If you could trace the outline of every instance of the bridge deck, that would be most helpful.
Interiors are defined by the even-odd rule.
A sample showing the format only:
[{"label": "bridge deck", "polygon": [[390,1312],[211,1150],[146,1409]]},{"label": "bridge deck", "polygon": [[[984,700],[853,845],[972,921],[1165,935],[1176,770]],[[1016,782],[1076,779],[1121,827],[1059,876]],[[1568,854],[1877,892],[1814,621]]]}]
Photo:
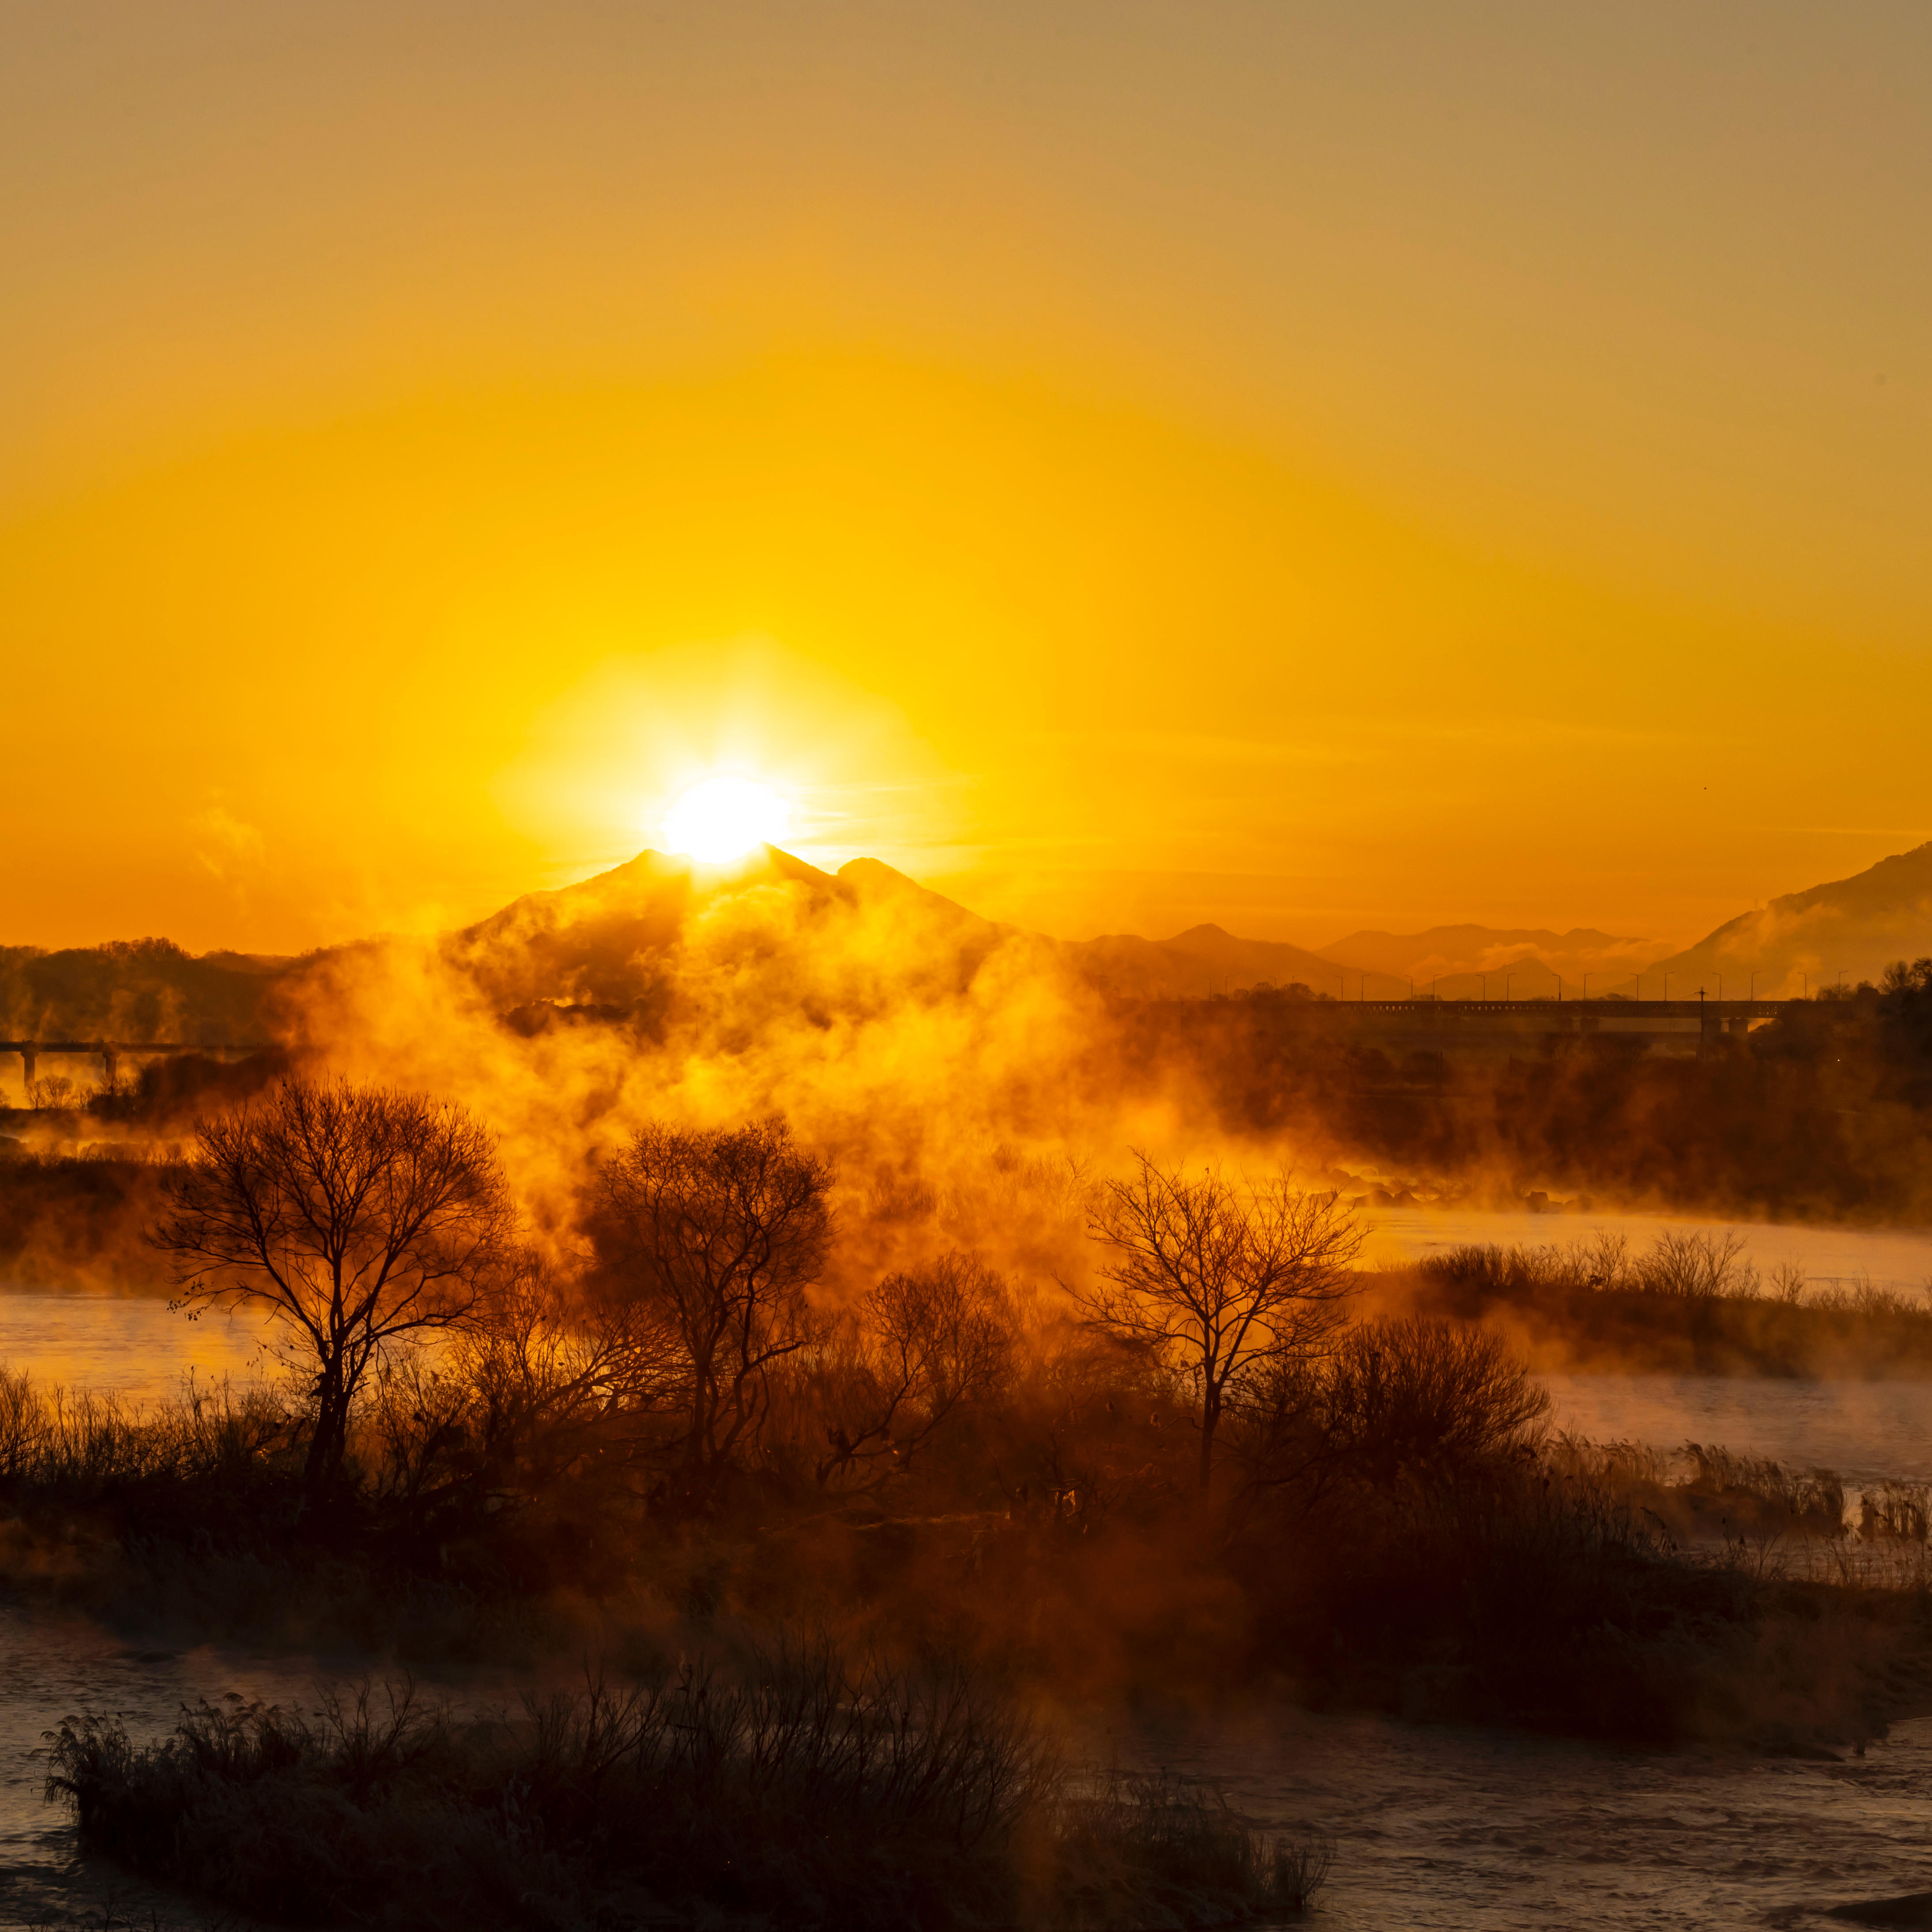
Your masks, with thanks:
[{"label": "bridge deck", "polygon": [[1270,1006],[1319,1013],[1356,1012],[1373,1016],[1558,1017],[1655,1020],[1777,1018],[1793,1008],[1808,1008],[1819,1004],[1808,1000],[1739,1000],[1532,999],[1502,1000],[1437,999],[1425,996],[1389,1000],[1280,1000],[1267,1003]]},{"label": "bridge deck", "polygon": [[263,1051],[262,1046],[225,1041],[176,1042],[124,1041],[94,1039],[92,1040],[0,1040],[0,1052],[21,1052],[39,1054],[152,1054]]}]

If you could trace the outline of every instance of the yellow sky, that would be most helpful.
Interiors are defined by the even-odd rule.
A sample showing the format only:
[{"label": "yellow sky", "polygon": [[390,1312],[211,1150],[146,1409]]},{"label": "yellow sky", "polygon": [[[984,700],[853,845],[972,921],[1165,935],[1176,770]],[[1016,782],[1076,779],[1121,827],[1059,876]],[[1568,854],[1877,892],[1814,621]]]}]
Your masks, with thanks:
[{"label": "yellow sky", "polygon": [[0,944],[134,936],[274,949],[466,916],[629,854],[680,782],[722,765],[772,778],[796,799],[798,849],[825,862],[874,851],[989,912],[1070,934],[1196,922],[1318,944],[1360,924],[1585,922],[1668,940],[1932,836],[1924,735],[1932,692],[1932,16],[1919,7],[993,4],[180,4],[0,6]]}]

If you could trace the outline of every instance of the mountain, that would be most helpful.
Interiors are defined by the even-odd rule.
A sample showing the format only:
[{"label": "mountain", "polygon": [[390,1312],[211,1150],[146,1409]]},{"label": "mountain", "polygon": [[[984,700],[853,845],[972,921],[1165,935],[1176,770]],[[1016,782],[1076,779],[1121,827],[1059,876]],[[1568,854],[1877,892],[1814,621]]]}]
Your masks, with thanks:
[{"label": "mountain", "polygon": [[1282,987],[1300,982],[1315,992],[1340,995],[1342,977],[1335,964],[1314,953],[1286,943],[1240,939],[1215,925],[1202,925],[1162,942],[1130,935],[1109,935],[1089,941],[1062,943],[1061,952],[1083,976],[1109,993],[1138,998],[1202,998],[1214,992],[1240,991],[1265,982]]},{"label": "mountain", "polygon": [[[875,859],[856,858],[832,874],[769,846],[729,868],[702,869],[651,850],[578,884],[526,896],[434,944],[444,964],[469,977],[487,1004],[526,1030],[620,1013],[653,1025],[675,999],[792,998],[827,1010],[890,998],[937,998],[968,985],[995,952],[1024,970],[1050,962],[1122,997],[1196,998],[1268,983],[1335,996],[1400,997],[1409,992],[1532,997],[1595,992],[1627,989],[1640,969],[1642,992],[1708,990],[1777,994],[1878,976],[1892,960],[1932,956],[1932,842],[1844,879],[1784,896],[1724,925],[1693,948],[1654,962],[1646,943],[1594,931],[1442,926],[1412,934],[1358,932],[1317,952],[1200,926],[1161,941],[1121,934],[1082,942],[1057,942],[985,919]],[[0,1038],[267,1042],[304,993],[389,944],[374,940],[290,959],[214,952],[196,958],[162,940],[56,952],[0,947]]]},{"label": "mountain", "polygon": [[1693,992],[1700,984],[1715,997],[1720,979],[1727,996],[1744,995],[1754,983],[1759,996],[1786,996],[1833,984],[1841,976],[1846,985],[1877,979],[1892,962],[1932,956],[1932,842],[1886,859],[1857,874],[1771,900],[1760,910],[1742,914],[1720,926],[1696,945],[1645,968],[1646,990],[1661,992],[1662,975],[1670,974],[1676,992]]},{"label": "mountain", "polygon": [[646,850],[617,868],[563,888],[524,896],[480,922],[444,938],[439,949],[447,963],[468,973],[499,1008],[514,1010],[534,1001],[560,1000],[577,1004],[624,1004],[647,994],[656,979],[651,964],[677,941],[693,911],[710,899],[759,886],[803,888],[807,900],[835,898],[840,890],[836,878],[773,848],[763,846],[741,861],[699,874],[691,862]]},{"label": "mountain", "polygon": [[29,1040],[203,1041],[265,1045],[273,1037],[269,1004],[276,982],[293,962],[281,958],[218,952],[196,957],[165,940],[148,939],[50,952],[29,946],[0,947],[0,1038]]},{"label": "mountain", "polygon": [[1631,980],[1660,950],[1654,943],[1616,936],[1588,928],[1560,934],[1547,929],[1498,928],[1466,924],[1438,926],[1407,936],[1378,931],[1360,931],[1320,949],[1322,956],[1354,973],[1367,973],[1372,994],[1380,982],[1450,998],[1480,997],[1484,991],[1499,996],[1507,982],[1510,997],[1550,997],[1560,989],[1567,998],[1577,995],[1588,979],[1592,992],[1631,989]]},{"label": "mountain", "polygon": [[605,873],[556,891],[532,894],[439,943],[444,963],[469,976],[491,1005],[526,1033],[581,1019],[626,1017],[652,1028],[668,1011],[742,999],[793,997],[809,1010],[862,1010],[884,998],[940,997],[964,988],[990,953],[1011,941],[1045,944],[981,917],[879,861],[862,857],[830,874],[776,848],[764,847],[729,867],[696,869],[689,861],[649,851]]}]

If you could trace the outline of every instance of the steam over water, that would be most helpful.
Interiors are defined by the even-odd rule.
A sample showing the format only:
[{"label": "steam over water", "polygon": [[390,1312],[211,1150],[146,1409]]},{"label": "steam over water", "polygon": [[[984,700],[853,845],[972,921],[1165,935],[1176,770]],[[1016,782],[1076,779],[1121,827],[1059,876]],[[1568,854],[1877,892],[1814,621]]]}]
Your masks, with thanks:
[{"label": "steam over water", "polygon": [[1932,1230],[1864,1229],[1714,1221],[1608,1213],[1506,1213],[1444,1210],[1419,1208],[1376,1208],[1365,1214],[1372,1227],[1370,1258],[1411,1263],[1456,1246],[1474,1244],[1540,1246],[1591,1239],[1601,1229],[1624,1234],[1634,1256],[1651,1247],[1661,1232],[1736,1234],[1744,1240],[1748,1260],[1767,1279],[1780,1264],[1796,1264],[1816,1286],[1850,1285],[1868,1280],[1874,1286],[1910,1294],[1924,1293],[1932,1282]]},{"label": "steam over water", "polygon": [[[1087,1741],[1096,1761],[1113,1756],[1221,1784],[1238,1808],[1269,1824],[1320,1828],[1339,1841],[1334,1875],[1309,1923],[1346,1932],[1485,1926],[1502,1928],[1828,1928],[1829,1906],[1932,1887],[1932,1718],[1904,1722],[1863,1759],[1834,1763],[1606,1748],[1505,1732],[1267,1707],[1122,1728]],[[40,1802],[42,1732],[70,1712],[122,1713],[136,1736],[164,1732],[182,1702],[231,1691],[306,1703],[328,1664],[208,1648],[188,1651],[0,1612],[0,1928],[52,1922],[104,1906],[185,1927],[201,1922],[187,1904],[76,1862],[67,1817]],[[1559,1424],[1594,1437],[1631,1436],[1670,1450],[1689,1439],[1835,1468],[1853,1482],[1889,1476],[1932,1482],[1932,1384],[1591,1375],[1549,1377]],[[0,1296],[0,1359],[46,1380],[152,1401],[178,1394],[185,1374],[246,1381],[266,1370],[256,1322],[212,1313],[191,1324],[154,1300],[16,1292]],[[1932,1275],[1932,1238],[1916,1234],[1744,1228],[1760,1268],[1795,1259],[1814,1280],[1858,1280],[1915,1292]],[[1641,1250],[1666,1223],[1633,1216],[1457,1214],[1388,1209],[1376,1214],[1382,1242],[1412,1258],[1460,1242],[1562,1240],[1616,1226]]]},{"label": "steam over water", "polygon": [[122,1640],[84,1621],[28,1617],[10,1610],[0,1612],[0,1928],[13,1928],[68,1923],[112,1906],[116,1923],[200,1925],[201,1917],[165,1891],[107,1869],[83,1868],[78,1861],[69,1814],[42,1800],[46,1768],[43,1733],[82,1712],[121,1718],[136,1738],[161,1735],[172,1728],[182,1706],[232,1692],[308,1708],[317,1666],[312,1660],[274,1660],[203,1648],[180,1653]]},{"label": "steam over water", "polygon": [[1555,1425],[1594,1440],[1633,1439],[1671,1450],[1688,1441],[1766,1455],[1790,1465],[1828,1467],[1852,1484],[1893,1479],[1932,1484],[1932,1383],[1918,1381],[1797,1380],[1648,1374],[1621,1376],[1549,1374],[1540,1377],[1552,1395]]},{"label": "steam over water", "polygon": [[227,1379],[237,1388],[280,1372],[264,1348],[265,1320],[254,1311],[205,1310],[192,1319],[156,1299],[110,1298],[82,1293],[0,1293],[0,1366],[28,1372],[38,1384],[116,1394],[130,1403],[144,1404],[178,1398],[191,1377],[196,1386],[206,1389]]},{"label": "steam over water", "polygon": [[1509,1928],[1509,1932],[1637,1932],[1637,1928],[1828,1928],[1831,1906],[1924,1890],[1932,1880],[1932,1718],[1903,1723],[1864,1758],[1837,1763],[1607,1749],[1517,1734],[1270,1709],[1246,1719],[1153,1726],[1114,1741],[1124,1756],[1220,1784],[1238,1810],[1274,1825],[1322,1828],[1338,1843],[1334,1874],[1309,1922],[1338,1932],[1423,1932],[1424,1928]]},{"label": "steam over water", "polygon": [[[1335,1872],[1310,1924],[1341,1932],[1393,1932],[1485,1926],[1528,1932],[1779,1926],[1826,1931],[1826,1906],[1924,1888],[1932,1872],[1932,1719],[1904,1723],[1864,1759],[1832,1763],[1607,1749],[1480,1729],[1412,1726],[1385,1719],[1317,1715],[1272,1704],[1258,1711],[1120,1730],[1087,1742],[1096,1760],[1114,1756],[1220,1785],[1239,1810],[1272,1826],[1322,1829],[1339,1843]],[[230,1914],[205,1921],[185,1900],[77,1859],[65,1814],[41,1803],[41,1732],[81,1708],[120,1714],[136,1737],[166,1732],[182,1703],[234,1690],[308,1708],[325,1662],[206,1648],[177,1653],[124,1643],[85,1624],[0,1618],[0,1928],[57,1924],[112,1903],[118,1915],[182,1927],[238,1922]]]}]

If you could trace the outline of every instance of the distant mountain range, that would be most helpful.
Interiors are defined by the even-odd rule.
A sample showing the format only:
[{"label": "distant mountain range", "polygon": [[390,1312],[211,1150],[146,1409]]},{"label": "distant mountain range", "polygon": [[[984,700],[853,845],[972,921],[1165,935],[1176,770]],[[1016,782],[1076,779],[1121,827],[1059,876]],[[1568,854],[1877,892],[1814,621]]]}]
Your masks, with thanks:
[{"label": "distant mountain range", "polygon": [[1580,928],[1561,934],[1546,929],[1492,928],[1476,925],[1438,926],[1408,936],[1373,931],[1359,932],[1321,950],[1322,955],[1355,975],[1366,975],[1370,996],[1400,997],[1411,989],[1445,998],[1509,996],[1532,998],[1634,991],[1634,977],[1664,950],[1654,943]]},{"label": "distant mountain range", "polygon": [[1214,924],[1203,924],[1162,942],[1130,935],[1112,935],[1082,942],[1060,942],[1061,950],[1092,982],[1118,995],[1144,998],[1204,997],[1268,983],[1284,987],[1297,983],[1340,996],[1342,973],[1335,963],[1313,952],[1286,943],[1240,939]]},{"label": "distant mountain range", "polygon": [[0,947],[0,1039],[154,1040],[268,1044],[272,1037],[266,1012],[274,988],[293,962],[284,957],[217,952],[196,956],[164,940],[145,940],[50,952],[29,946]]},{"label": "distant mountain range", "polygon": [[1739,915],[1687,950],[1658,960],[1645,970],[1646,994],[1668,974],[1677,994],[1702,986],[1713,996],[1738,997],[1754,987],[1760,996],[1792,996],[1835,983],[1876,980],[1889,963],[1932,956],[1932,842],[1907,852],[1884,859],[1860,874],[1770,900],[1762,909]]},{"label": "distant mountain range", "polygon": [[[1360,931],[1318,951],[1199,926],[1162,941],[1126,934],[1059,942],[985,919],[876,860],[857,858],[832,874],[770,848],[728,873],[701,880],[687,862],[650,852],[574,886],[528,895],[436,944],[497,1010],[544,1024],[557,1006],[640,1010],[663,992],[670,957],[698,917],[712,921],[734,894],[754,886],[779,887],[794,905],[797,937],[808,943],[812,922],[837,920],[894,943],[873,948],[900,986],[964,988],[994,952],[1009,949],[1067,964],[1103,991],[1128,998],[1199,998],[1269,984],[1336,997],[1402,997],[1412,989],[1450,997],[1547,997],[1629,990],[1652,996],[1695,991],[1780,995],[1878,976],[1892,960],[1932,956],[1932,843],[1853,876],[1783,897],[1726,923],[1692,948],[1660,958],[1654,946],[1599,932],[1439,926],[1410,935]],[[217,952],[196,957],[159,940],[51,952],[25,946],[0,949],[0,1038],[267,1042],[278,1034],[291,989],[381,944],[374,941],[292,958]],[[710,958],[740,970],[772,942],[766,928],[738,939],[706,926]]]}]

